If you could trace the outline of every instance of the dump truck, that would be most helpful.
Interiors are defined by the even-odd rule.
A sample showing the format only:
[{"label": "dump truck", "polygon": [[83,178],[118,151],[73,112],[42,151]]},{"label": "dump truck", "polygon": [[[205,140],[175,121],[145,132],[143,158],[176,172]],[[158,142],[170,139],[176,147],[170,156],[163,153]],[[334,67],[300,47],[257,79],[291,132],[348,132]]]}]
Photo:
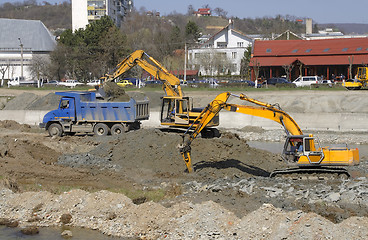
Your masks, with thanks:
[{"label": "dump truck", "polygon": [[67,92],[55,92],[56,95],[60,95],[61,97],[58,109],[50,111],[44,116],[43,121],[39,126],[46,129],[50,136],[73,135],[76,133],[92,133],[98,136],[104,136],[110,134],[115,135],[122,134],[130,130],[139,129],[142,120],[149,120],[149,101],[147,100],[137,101],[132,98],[126,102],[110,102],[96,100],[96,92],[80,91],[69,91]]}]

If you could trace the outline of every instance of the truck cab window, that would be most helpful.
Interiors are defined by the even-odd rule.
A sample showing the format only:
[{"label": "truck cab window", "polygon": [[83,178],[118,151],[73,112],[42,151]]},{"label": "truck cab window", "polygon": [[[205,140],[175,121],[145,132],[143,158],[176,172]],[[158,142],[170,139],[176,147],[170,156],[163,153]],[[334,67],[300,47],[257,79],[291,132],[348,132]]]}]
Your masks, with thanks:
[{"label": "truck cab window", "polygon": [[60,108],[64,109],[69,108],[69,100],[62,100],[60,104]]}]

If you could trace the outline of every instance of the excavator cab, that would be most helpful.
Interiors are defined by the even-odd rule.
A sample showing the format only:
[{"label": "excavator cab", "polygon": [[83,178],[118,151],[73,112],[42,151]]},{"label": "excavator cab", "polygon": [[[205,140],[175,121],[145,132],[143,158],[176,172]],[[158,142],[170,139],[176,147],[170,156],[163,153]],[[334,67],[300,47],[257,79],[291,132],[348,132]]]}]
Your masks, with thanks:
[{"label": "excavator cab", "polygon": [[189,113],[191,109],[191,107],[190,102],[191,102],[189,97],[164,97],[162,98],[161,119],[160,118],[161,122],[163,125],[176,125],[174,126],[183,125],[188,125],[189,123]]},{"label": "excavator cab", "polygon": [[[290,136],[287,136],[284,146],[282,157],[288,164],[301,165],[307,165],[320,164],[324,158],[324,154],[321,149],[319,141],[315,139],[312,135],[294,135]],[[316,143],[317,141],[318,148],[316,148]]]}]

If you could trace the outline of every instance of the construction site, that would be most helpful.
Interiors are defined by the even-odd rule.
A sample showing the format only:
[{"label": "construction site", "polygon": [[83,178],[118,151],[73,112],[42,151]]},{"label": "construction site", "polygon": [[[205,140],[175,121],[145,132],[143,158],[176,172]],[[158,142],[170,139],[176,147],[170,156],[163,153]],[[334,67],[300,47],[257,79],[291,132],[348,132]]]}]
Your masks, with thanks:
[{"label": "construction site", "polygon": [[[183,131],[169,131],[170,127],[162,126],[159,120],[162,91],[130,91],[126,94],[138,100],[149,98],[150,118],[142,122],[141,128],[120,134],[101,136],[91,133],[62,134],[52,136],[37,124],[42,121],[43,114],[58,107],[61,96],[55,95],[53,91],[1,89],[0,174],[3,183],[0,198],[0,216],[2,223],[8,226],[15,225],[21,228],[36,227],[60,227],[63,231],[69,227],[80,227],[96,230],[105,235],[130,239],[367,239],[368,235],[368,180],[368,138],[363,116],[368,113],[367,104],[362,91],[330,91],[296,90],[257,92],[249,92],[247,96],[269,103],[278,103],[284,111],[293,117],[303,131],[318,137],[322,146],[347,144],[350,149],[359,149],[359,164],[344,167],[349,174],[331,173],[292,173],[270,178],[270,174],[275,170],[288,168],[281,155],[286,136],[283,126],[268,119],[258,117],[247,119],[248,115],[221,111],[219,121],[220,137],[198,137],[191,143],[191,160],[192,170],[190,174],[177,145],[183,144]],[[221,91],[197,91],[188,93],[193,99],[194,107],[204,107],[219,95]],[[235,98],[229,104],[239,104],[243,100]],[[39,120],[31,114],[41,115]],[[344,122],[349,115],[352,121]],[[242,93],[232,93],[238,97]]]}]

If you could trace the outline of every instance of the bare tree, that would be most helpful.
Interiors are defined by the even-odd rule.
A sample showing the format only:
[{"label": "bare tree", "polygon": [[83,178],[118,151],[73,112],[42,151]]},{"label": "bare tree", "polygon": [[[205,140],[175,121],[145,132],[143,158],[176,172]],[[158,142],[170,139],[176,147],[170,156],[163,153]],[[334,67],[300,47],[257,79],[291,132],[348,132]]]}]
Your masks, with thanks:
[{"label": "bare tree", "polygon": [[1,80],[1,82],[0,87],[4,86],[4,80],[5,74],[9,67],[9,65],[4,65],[6,66],[0,66]]},{"label": "bare tree", "polygon": [[228,13],[228,12],[221,8],[218,7],[214,9],[215,14],[220,17],[226,18]]},{"label": "bare tree", "polygon": [[50,59],[48,55],[34,55],[31,62],[30,69],[31,74],[33,78],[39,80],[43,78],[46,78],[48,74],[48,67],[50,64]]},{"label": "bare tree", "polygon": [[[255,74],[255,88],[257,88],[258,83],[258,79],[260,67],[260,62],[259,64],[258,60],[253,61],[255,60],[252,61],[253,65],[253,69]],[[267,87],[267,83],[266,81],[266,85]]]},{"label": "bare tree", "polygon": [[292,70],[294,67],[294,65],[293,64],[285,65],[287,64],[283,65],[283,69],[285,70],[286,75],[286,79],[289,80],[290,80],[290,75],[292,71]]},{"label": "bare tree", "polygon": [[353,78],[352,71],[352,67],[354,60],[354,56],[348,56],[349,64],[349,78],[352,79]]}]

